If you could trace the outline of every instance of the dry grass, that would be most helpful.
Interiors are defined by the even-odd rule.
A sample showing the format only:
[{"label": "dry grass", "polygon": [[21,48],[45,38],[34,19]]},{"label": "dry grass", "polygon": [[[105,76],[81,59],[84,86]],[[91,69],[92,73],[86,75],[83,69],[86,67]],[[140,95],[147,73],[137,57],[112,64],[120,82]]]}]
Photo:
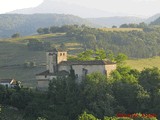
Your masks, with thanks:
[{"label": "dry grass", "polygon": [[128,60],[127,59],[126,63],[129,67],[130,65],[132,69],[133,68],[141,71],[142,70],[145,68],[158,67],[160,70],[160,57],[152,57],[154,58],[142,59]]},{"label": "dry grass", "polygon": [[81,44],[79,43],[66,43],[65,46],[70,47],[81,46]]},{"label": "dry grass", "polygon": [[115,32],[113,31],[122,32],[137,31],[143,31],[143,29],[141,28],[99,28],[99,30],[110,32]]},{"label": "dry grass", "polygon": [[49,34],[37,35],[27,36],[15,38],[14,38],[0,39],[0,41],[4,41],[17,42],[24,42],[25,40],[32,39],[43,39],[55,37],[64,35],[66,33],[56,33],[54,34]]}]

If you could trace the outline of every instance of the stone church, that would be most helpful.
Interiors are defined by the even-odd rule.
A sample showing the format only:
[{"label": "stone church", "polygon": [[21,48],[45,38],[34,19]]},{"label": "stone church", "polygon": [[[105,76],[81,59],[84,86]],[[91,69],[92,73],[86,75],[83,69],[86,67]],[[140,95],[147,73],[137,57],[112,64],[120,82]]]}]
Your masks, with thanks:
[{"label": "stone church", "polygon": [[111,72],[112,71],[116,69],[116,64],[111,62],[102,60],[86,61],[67,61],[67,52],[65,51],[58,50],[54,49],[56,50],[50,52],[46,52],[46,59],[47,57],[46,64],[46,71],[42,72],[43,73],[36,74],[37,83],[37,88],[42,89],[43,89],[47,88],[50,80],[59,76],[68,76],[71,69],[72,68],[75,72],[77,82],[81,82],[82,79],[88,74],[95,72],[99,72],[106,75],[108,77]]}]

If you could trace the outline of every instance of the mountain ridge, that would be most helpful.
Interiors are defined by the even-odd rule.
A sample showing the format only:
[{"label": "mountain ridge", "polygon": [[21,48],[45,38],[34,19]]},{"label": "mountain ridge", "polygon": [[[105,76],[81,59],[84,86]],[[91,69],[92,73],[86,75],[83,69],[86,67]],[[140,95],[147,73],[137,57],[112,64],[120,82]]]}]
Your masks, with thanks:
[{"label": "mountain ridge", "polygon": [[87,20],[91,21],[92,23],[97,24],[104,27],[108,27],[117,26],[118,27],[123,24],[127,24],[132,23],[139,24],[140,22],[144,22],[145,20],[146,19],[137,18],[139,17],[129,16],[124,16],[126,17],[120,16],[116,16],[112,17],[108,17],[94,18],[88,18]]},{"label": "mountain ridge", "polygon": [[43,13],[65,14],[69,14],[77,16],[84,18],[91,17],[99,17],[106,16],[110,16],[114,13],[105,12],[107,11],[98,10],[93,8],[89,8],[81,6],[75,4],[71,4],[63,2],[60,2],[52,0],[44,0],[41,4],[35,7],[30,8],[20,9],[9,12],[9,14],[13,13],[24,14],[30,14],[41,13],[45,14]]},{"label": "mountain ridge", "polygon": [[30,15],[18,14],[0,14],[0,38],[10,37],[13,34],[18,32],[19,33],[23,36],[35,34],[38,28],[43,27],[58,26],[76,24],[80,25],[85,24],[89,26],[92,26],[92,24],[86,20],[76,16],[71,15],[57,14],[34,14]]}]

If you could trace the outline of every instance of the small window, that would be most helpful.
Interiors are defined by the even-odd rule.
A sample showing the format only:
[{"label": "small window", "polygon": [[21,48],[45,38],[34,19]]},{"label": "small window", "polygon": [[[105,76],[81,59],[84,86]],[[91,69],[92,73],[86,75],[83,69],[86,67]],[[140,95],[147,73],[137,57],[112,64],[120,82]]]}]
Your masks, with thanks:
[{"label": "small window", "polygon": [[60,56],[62,56],[62,53],[60,53]]},{"label": "small window", "polygon": [[47,78],[47,75],[45,75],[45,78]]},{"label": "small window", "polygon": [[65,56],[65,53],[63,53],[63,56]]}]

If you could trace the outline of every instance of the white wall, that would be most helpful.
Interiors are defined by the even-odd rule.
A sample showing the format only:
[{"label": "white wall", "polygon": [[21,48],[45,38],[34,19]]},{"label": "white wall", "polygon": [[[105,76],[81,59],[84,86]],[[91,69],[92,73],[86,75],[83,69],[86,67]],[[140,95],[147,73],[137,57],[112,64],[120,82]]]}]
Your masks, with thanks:
[{"label": "white wall", "polygon": [[[75,71],[75,74],[79,75],[78,76],[78,80],[81,81],[84,75],[83,74],[83,69],[89,70],[88,71],[87,75],[88,74],[90,74],[94,72],[99,72],[103,74],[106,74],[105,65],[72,65],[72,67]],[[59,66],[59,71],[63,70],[70,71],[70,66]]]},{"label": "white wall", "polygon": [[6,86],[11,87],[10,83],[0,83],[2,85]]}]

